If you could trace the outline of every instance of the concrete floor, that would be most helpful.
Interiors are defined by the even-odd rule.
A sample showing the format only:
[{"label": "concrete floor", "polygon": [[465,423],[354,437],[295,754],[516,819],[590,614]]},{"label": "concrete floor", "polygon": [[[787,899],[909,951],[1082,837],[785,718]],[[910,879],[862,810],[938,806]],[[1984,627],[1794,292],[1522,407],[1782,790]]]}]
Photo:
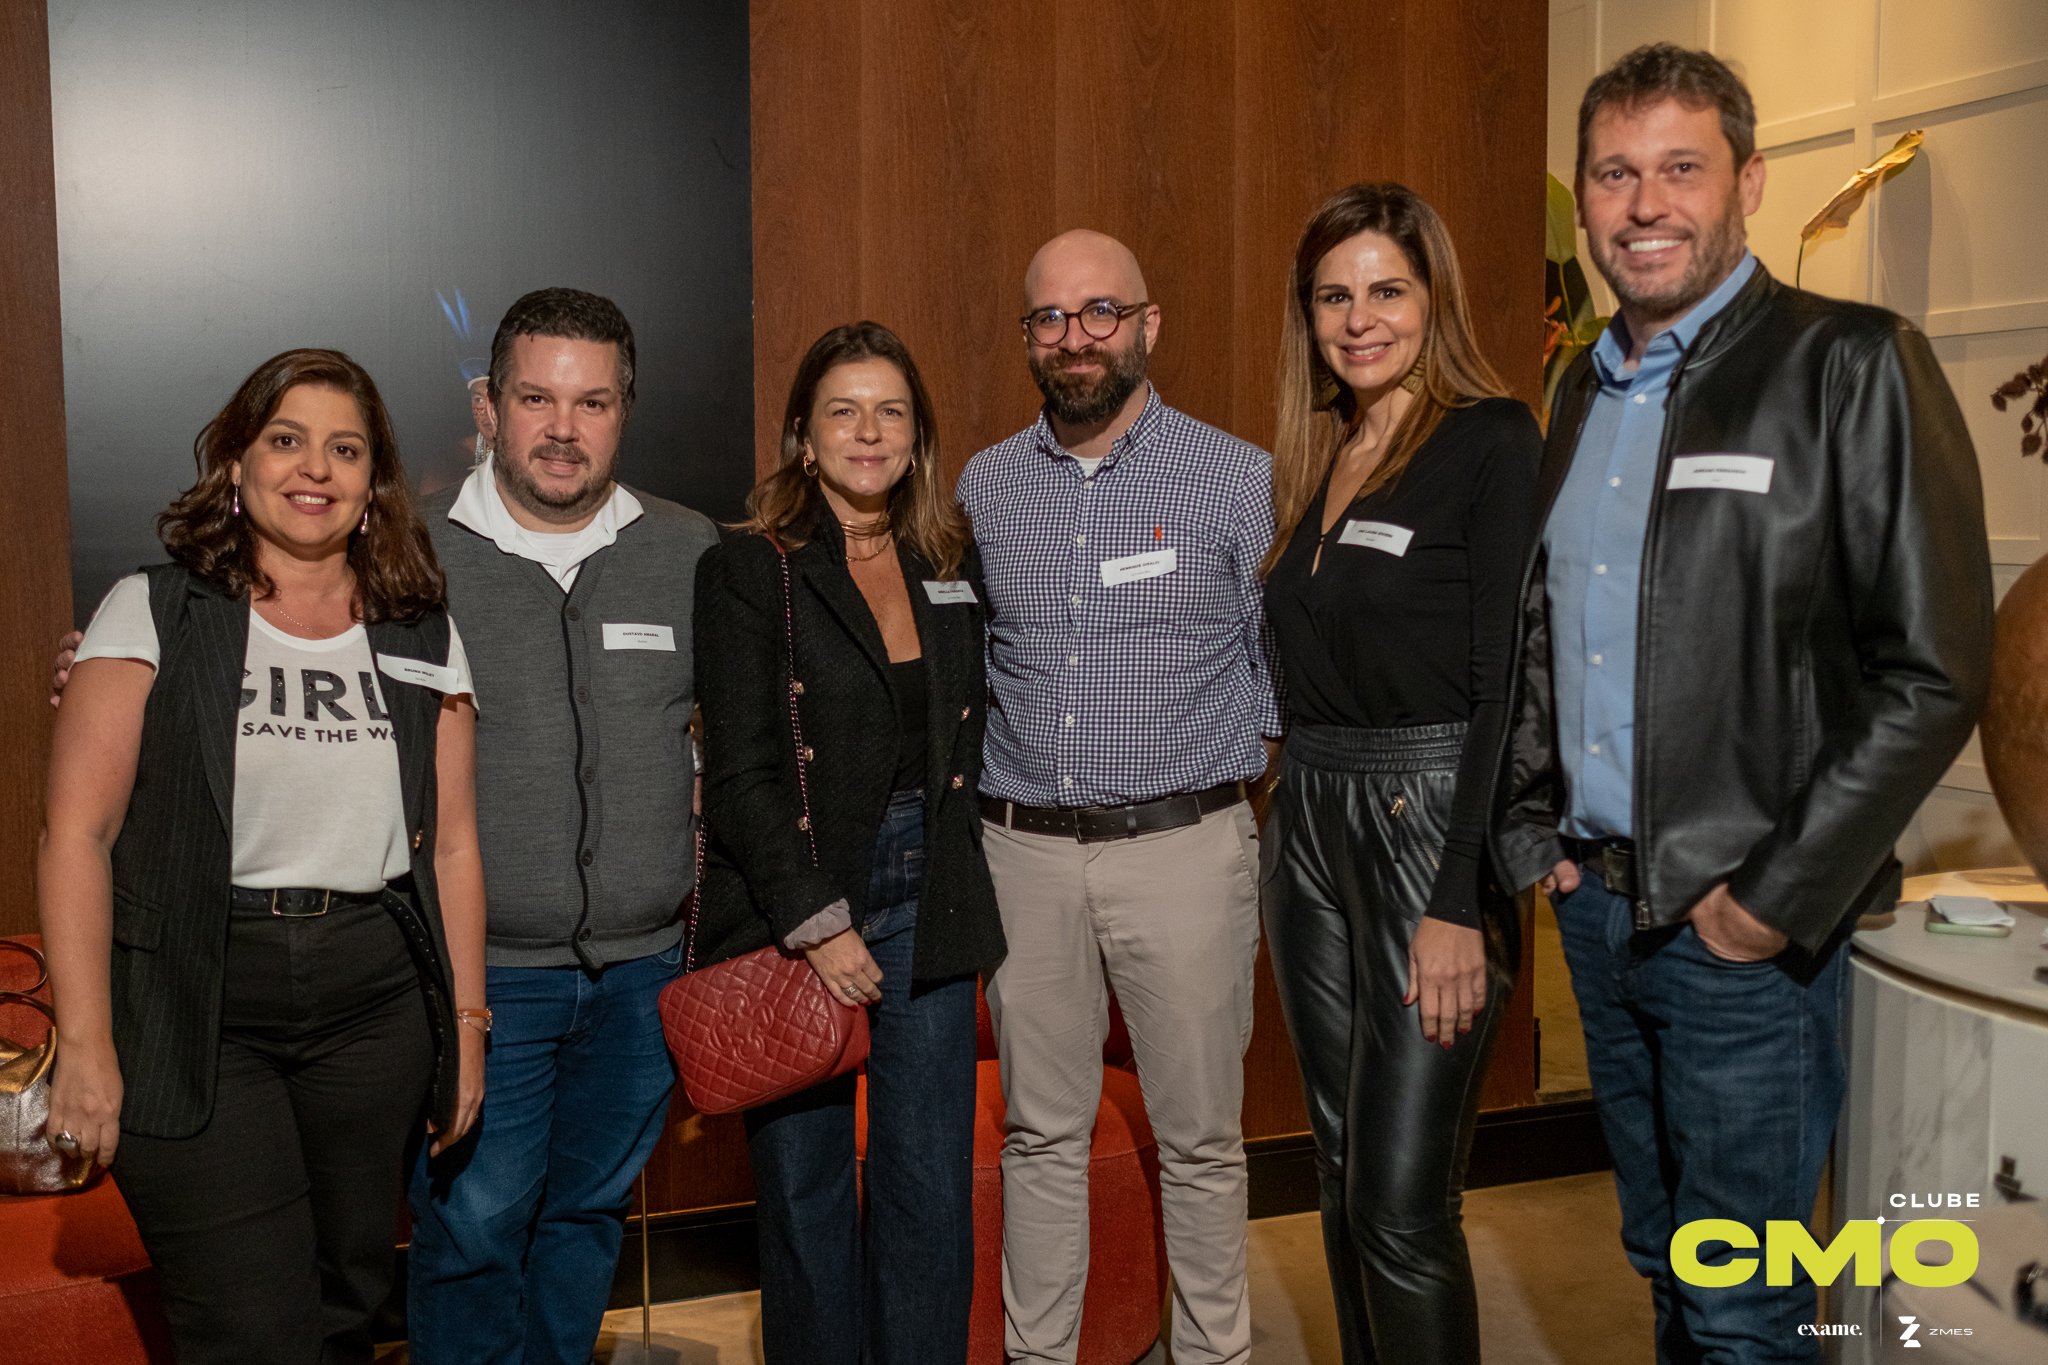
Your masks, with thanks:
[{"label": "concrete floor", "polygon": [[[1598,1174],[1476,1191],[1466,1197],[1466,1227],[1477,1279],[1487,1365],[1637,1365],[1651,1355],[1648,1292],[1627,1266],[1618,1245],[1618,1216],[1610,1176]],[[1250,1258],[1255,1360],[1261,1365],[1332,1365],[1339,1360],[1317,1219],[1311,1214],[1261,1220],[1252,1224]],[[638,1309],[609,1314],[596,1358],[607,1365],[755,1365],[759,1360],[759,1296],[740,1294],[661,1305],[653,1310],[653,1352],[642,1352]],[[1144,1358],[1142,1365],[1167,1365],[1163,1346]]]}]

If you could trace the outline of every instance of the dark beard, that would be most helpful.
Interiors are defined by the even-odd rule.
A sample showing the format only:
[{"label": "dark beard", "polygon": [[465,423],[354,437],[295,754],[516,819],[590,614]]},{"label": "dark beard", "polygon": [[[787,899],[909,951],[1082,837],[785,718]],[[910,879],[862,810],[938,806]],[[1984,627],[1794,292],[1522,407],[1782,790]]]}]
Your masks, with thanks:
[{"label": "dark beard", "polygon": [[[1034,353],[1029,362],[1030,372],[1054,418],[1070,426],[1087,426],[1099,423],[1116,413],[1146,378],[1147,354],[1144,336],[1141,330],[1129,351],[1119,353],[1099,344],[1080,352],[1055,351],[1042,358]],[[1082,358],[1102,365],[1101,375],[1088,379],[1068,373],[1062,366]]]},{"label": "dark beard", "polygon": [[519,504],[534,515],[548,521],[573,521],[595,511],[610,495],[612,485],[609,468],[601,473],[595,470],[595,463],[584,456],[585,463],[597,476],[580,491],[564,495],[545,490],[532,479],[527,461],[566,449],[552,442],[537,445],[522,459],[507,458],[501,451],[497,464],[502,488]]},{"label": "dark beard", "polygon": [[1745,243],[1739,200],[1732,198],[1723,217],[1695,235],[1691,264],[1679,280],[1660,296],[1635,293],[1625,275],[1613,266],[1628,255],[1626,249],[1607,242],[1594,250],[1595,263],[1621,302],[1662,321],[1676,320],[1691,310],[1725,279],[1742,257]]}]

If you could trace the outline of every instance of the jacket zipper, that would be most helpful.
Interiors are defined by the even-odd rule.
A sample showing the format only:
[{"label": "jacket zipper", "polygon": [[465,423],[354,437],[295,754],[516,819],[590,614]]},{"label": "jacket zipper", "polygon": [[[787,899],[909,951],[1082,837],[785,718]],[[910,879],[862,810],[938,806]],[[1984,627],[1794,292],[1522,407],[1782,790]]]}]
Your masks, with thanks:
[{"label": "jacket zipper", "polygon": [[[572,606],[573,590],[564,599],[558,619],[562,630],[565,669],[571,718],[575,737],[575,759],[572,773],[579,799],[579,817],[576,843],[572,861],[579,883],[581,906],[579,916],[571,933],[570,948],[580,963],[589,969],[590,957],[582,936],[588,925],[591,912],[588,870],[584,862],[590,817],[590,785],[581,779],[585,764],[585,735],[576,697],[577,682],[576,655],[569,614]],[[583,582],[582,574],[590,567],[587,560],[579,572],[578,585]]]},{"label": "jacket zipper", "polygon": [[[1664,500],[1655,496],[1668,482],[1679,387],[1691,360],[1691,353],[1682,354],[1665,392],[1665,417],[1645,534],[1638,588],[1638,608],[1636,628],[1636,666],[1634,711],[1643,707],[1650,675],[1648,642],[1649,596],[1645,589],[1652,581]],[[1649,899],[1652,834],[1646,815],[1648,806],[1644,791],[1649,770],[1644,760],[1645,737],[1649,728],[1637,722],[1632,741],[1631,802],[1632,841],[1634,845],[1637,895],[1633,909],[1634,928],[1644,931],[1654,926]]]}]

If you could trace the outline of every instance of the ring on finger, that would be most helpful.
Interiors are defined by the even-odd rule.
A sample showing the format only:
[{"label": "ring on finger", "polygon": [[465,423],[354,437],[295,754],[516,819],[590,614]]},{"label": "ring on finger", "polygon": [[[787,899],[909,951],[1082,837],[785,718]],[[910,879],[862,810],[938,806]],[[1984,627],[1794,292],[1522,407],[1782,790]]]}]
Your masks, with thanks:
[{"label": "ring on finger", "polygon": [[78,1140],[66,1129],[49,1139],[50,1146],[60,1154],[76,1156],[80,1150]]}]

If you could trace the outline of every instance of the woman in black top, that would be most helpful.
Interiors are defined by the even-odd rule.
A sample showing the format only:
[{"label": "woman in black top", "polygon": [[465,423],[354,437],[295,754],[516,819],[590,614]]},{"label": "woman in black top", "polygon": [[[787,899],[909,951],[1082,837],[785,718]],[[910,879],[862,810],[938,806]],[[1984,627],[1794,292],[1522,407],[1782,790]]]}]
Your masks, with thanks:
[{"label": "woman in black top", "polygon": [[[705,748],[704,812],[708,835],[694,963],[699,966],[774,943],[805,954],[831,992],[871,1010],[865,1224],[856,1203],[852,1074],[745,1115],[758,1197],[764,1348],[770,1365],[964,1361],[972,1280],[971,1170],[976,1079],[975,975],[1004,951],[975,802],[985,715],[982,613],[965,525],[942,480],[933,415],[913,361],[894,333],[866,321],[821,336],[800,365],[785,414],[781,467],[755,489],[743,533],[708,552],[698,570],[694,621]],[[791,708],[799,714],[806,759],[799,773]]]},{"label": "woman in black top", "polygon": [[1305,229],[1296,253],[1281,376],[1274,481],[1278,542],[1268,565],[1266,604],[1287,679],[1288,738],[1265,833],[1262,905],[1277,985],[1303,1074],[1318,1160],[1325,1245],[1346,1361],[1477,1362],[1477,1306],[1460,1223],[1461,1183],[1485,1064],[1517,962],[1515,905],[1491,876],[1486,835],[1510,666],[1513,608],[1530,522],[1541,437],[1528,409],[1510,399],[1474,345],[1453,248],[1435,212],[1404,186],[1356,185],[1327,200]]}]

